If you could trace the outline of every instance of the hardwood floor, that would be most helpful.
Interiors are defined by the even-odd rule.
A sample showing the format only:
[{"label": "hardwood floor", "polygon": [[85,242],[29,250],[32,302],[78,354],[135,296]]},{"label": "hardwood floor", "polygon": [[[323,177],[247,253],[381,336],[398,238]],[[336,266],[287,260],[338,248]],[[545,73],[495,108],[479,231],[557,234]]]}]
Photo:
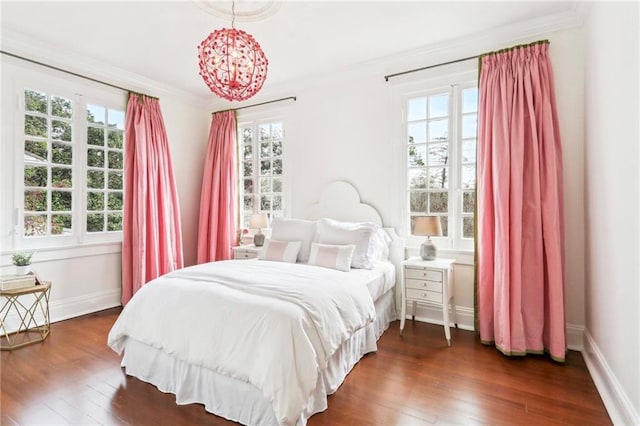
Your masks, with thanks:
[{"label": "hardwood floor", "polygon": [[[398,322],[393,323],[380,340],[378,353],[364,356],[336,393],[329,397],[329,409],[308,419],[308,425],[412,425],[433,424],[552,425],[556,424],[605,425],[611,423],[579,352],[570,351],[565,364],[558,364],[543,356],[507,358],[493,348],[481,345],[472,332],[452,329],[452,347],[447,347],[441,326],[408,321],[403,336],[398,334]],[[1,354],[1,410],[0,425],[102,424],[107,425],[184,425],[201,424],[220,425],[233,423],[207,413],[200,404],[177,406],[173,395],[160,392],[153,386],[125,375],[119,366],[120,358],[106,346],[106,337],[120,310],[114,309],[53,324],[51,334],[45,342]]]}]

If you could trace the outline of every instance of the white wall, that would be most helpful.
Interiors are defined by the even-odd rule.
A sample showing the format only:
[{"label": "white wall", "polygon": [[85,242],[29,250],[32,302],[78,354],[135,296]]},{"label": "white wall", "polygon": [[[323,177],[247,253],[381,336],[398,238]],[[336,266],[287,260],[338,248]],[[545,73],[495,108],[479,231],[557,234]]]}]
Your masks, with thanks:
[{"label": "white wall", "polygon": [[584,207],[586,212],[585,229],[586,328],[585,355],[588,365],[609,412],[615,424],[640,424],[640,304],[638,287],[640,282],[639,185],[639,111],[638,20],[639,8],[637,2],[629,3],[593,3],[585,28],[586,51],[585,106],[585,198]]},{"label": "white wall", "polygon": [[[417,53],[408,57],[384,59],[314,80],[291,84],[281,95],[295,95],[299,99],[288,107],[285,124],[286,137],[285,168],[293,177],[290,196],[292,200],[291,216],[304,217],[308,206],[317,201],[319,193],[328,182],[339,179],[355,184],[363,201],[377,207],[386,225],[400,229],[404,196],[401,189],[401,181],[404,171],[401,154],[402,147],[399,111],[393,108],[394,86],[457,71],[476,69],[477,65],[474,61],[413,74],[385,82],[383,75],[395,72],[515,45],[548,37],[554,71],[564,157],[566,242],[566,309],[570,347],[581,349],[584,322],[583,184],[583,37],[581,29],[573,29],[523,38],[502,36],[465,40],[447,49]],[[455,294],[462,325],[472,328],[473,312],[473,273],[471,253],[440,252],[442,256],[457,257]],[[425,310],[417,315],[427,318],[436,319],[438,313]],[[416,247],[409,247],[408,253],[415,253]]]}]

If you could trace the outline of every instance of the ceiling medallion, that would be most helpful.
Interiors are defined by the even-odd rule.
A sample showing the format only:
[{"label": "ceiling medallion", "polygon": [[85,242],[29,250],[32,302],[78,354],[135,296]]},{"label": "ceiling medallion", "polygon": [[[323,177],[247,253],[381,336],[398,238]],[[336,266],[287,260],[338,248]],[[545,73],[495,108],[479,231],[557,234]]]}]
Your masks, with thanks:
[{"label": "ceiling medallion", "polygon": [[258,42],[248,33],[234,28],[235,20],[235,2],[233,2],[231,10],[232,14],[232,28],[225,28],[213,31],[198,47],[200,74],[210,90],[219,96],[230,101],[240,101],[248,99],[256,94],[262,87],[266,79],[267,73],[268,61]]}]

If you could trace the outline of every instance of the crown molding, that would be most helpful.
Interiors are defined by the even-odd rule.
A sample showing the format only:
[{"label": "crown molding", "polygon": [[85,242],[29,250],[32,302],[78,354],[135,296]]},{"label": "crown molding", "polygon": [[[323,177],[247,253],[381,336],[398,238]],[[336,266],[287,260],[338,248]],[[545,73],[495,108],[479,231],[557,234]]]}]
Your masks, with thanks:
[{"label": "crown molding", "polygon": [[173,97],[181,100],[196,107],[206,107],[209,103],[207,98],[163,84],[157,81],[78,53],[73,52],[59,46],[31,38],[21,33],[2,28],[1,46],[3,51],[21,56],[95,79],[99,80],[137,92],[160,98],[164,96]]}]

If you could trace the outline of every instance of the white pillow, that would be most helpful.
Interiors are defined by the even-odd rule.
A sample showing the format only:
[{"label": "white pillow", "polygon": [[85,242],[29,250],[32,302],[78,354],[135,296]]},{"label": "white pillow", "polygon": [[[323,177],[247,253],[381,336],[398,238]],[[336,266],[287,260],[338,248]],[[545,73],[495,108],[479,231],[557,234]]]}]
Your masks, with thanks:
[{"label": "white pillow", "polygon": [[282,241],[297,241],[301,242],[300,250],[296,259],[300,262],[305,263],[309,260],[310,247],[316,233],[316,221],[303,220],[299,219],[281,218],[273,218],[271,226],[271,238]]},{"label": "white pillow", "polygon": [[372,269],[375,258],[375,246],[372,241],[380,227],[374,223],[368,222],[357,223],[351,222],[341,222],[326,218],[318,221],[316,236],[314,241],[323,244],[334,244],[343,245],[352,244],[356,246],[351,262],[352,268]]},{"label": "white pillow", "polygon": [[374,247],[374,260],[388,260],[390,252],[390,244],[393,240],[391,238],[385,230],[381,228],[379,228],[371,242]]},{"label": "white pillow", "polygon": [[346,272],[350,271],[350,267],[353,254],[356,247],[355,245],[329,245],[316,243],[312,243],[311,246],[310,255],[308,264],[322,267],[335,269]]},{"label": "white pillow", "polygon": [[282,241],[271,239],[267,239],[258,257],[259,260],[265,260],[282,262],[295,263],[301,245],[301,241]]}]

